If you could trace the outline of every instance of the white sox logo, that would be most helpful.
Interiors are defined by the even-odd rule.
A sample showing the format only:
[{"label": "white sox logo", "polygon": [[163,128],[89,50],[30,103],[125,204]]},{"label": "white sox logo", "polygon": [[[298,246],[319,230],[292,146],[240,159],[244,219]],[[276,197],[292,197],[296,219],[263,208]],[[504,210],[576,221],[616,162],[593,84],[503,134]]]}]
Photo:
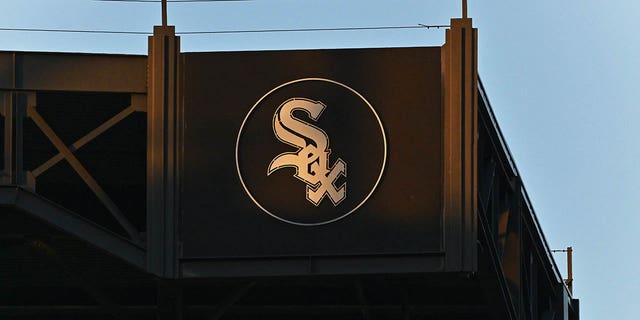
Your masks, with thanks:
[{"label": "white sox logo", "polygon": [[293,98],[286,101],[279,106],[273,118],[273,130],[277,138],[282,142],[297,148],[296,152],[285,152],[275,157],[271,162],[268,168],[267,175],[271,175],[276,170],[287,167],[292,167],[296,169],[295,177],[306,183],[306,198],[317,207],[327,195],[335,207],[346,197],[346,181],[339,188],[335,186],[336,180],[341,176],[346,177],[346,164],[342,159],[338,159],[330,168],[329,163],[329,156],[331,152],[329,145],[329,138],[323,130],[292,115],[295,110],[305,111],[312,120],[317,121],[326,106],[320,102],[304,98]]},{"label": "white sox logo", "polygon": [[[372,105],[355,89],[334,80],[322,78],[302,78],[278,85],[260,97],[247,113],[238,131],[235,157],[237,173],[242,187],[252,202],[265,213],[285,223],[300,226],[318,226],[336,222],[350,215],[365,204],[381,181],[386,164],[387,149],[385,132],[381,121]],[[245,216],[251,210],[239,210],[237,214]]]}]

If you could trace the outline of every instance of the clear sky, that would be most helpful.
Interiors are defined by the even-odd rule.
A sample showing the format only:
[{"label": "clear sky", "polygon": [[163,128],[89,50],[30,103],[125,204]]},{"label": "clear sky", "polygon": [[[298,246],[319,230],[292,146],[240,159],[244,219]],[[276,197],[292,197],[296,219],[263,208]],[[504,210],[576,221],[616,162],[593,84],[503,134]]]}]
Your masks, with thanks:
[{"label": "clear sky", "polygon": [[[498,119],[513,153],[550,245],[554,248],[574,247],[575,296],[581,299],[582,320],[611,319],[638,319],[640,257],[637,246],[640,242],[640,127],[635,122],[640,116],[640,36],[640,1],[553,0],[521,1],[469,0],[469,13],[479,31],[479,70]],[[231,2],[169,4],[169,23],[175,25],[178,31],[196,31],[381,26],[428,24],[448,24],[449,18],[461,16],[461,2],[453,0],[348,0],[256,0]],[[0,27],[147,31],[160,22],[160,4],[97,2],[86,0],[0,0]],[[444,30],[415,30],[319,32],[182,36],[182,51],[244,50],[308,48],[416,46],[441,45],[444,41]],[[146,54],[146,36],[122,35],[39,33],[0,31],[0,50],[96,52]],[[564,255],[558,255],[556,260],[564,274]]]}]

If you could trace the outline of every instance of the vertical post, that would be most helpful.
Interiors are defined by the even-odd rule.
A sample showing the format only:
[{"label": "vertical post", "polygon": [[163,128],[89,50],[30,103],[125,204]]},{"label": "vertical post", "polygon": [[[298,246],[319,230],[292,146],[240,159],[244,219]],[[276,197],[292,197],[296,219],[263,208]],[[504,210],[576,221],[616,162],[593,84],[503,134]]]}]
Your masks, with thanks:
[{"label": "vertical post", "polygon": [[443,109],[444,117],[444,167],[445,177],[444,181],[445,231],[444,241],[445,245],[447,271],[477,271],[477,250],[476,245],[477,233],[477,112],[477,29],[472,27],[472,20],[468,18],[451,19],[451,27],[446,32],[446,42],[442,49],[442,75],[444,99]]},{"label": "vertical post", "polygon": [[149,272],[153,273],[162,278],[177,278],[177,218],[179,205],[178,178],[179,153],[181,118],[177,101],[178,92],[179,38],[175,34],[175,26],[154,26],[154,36],[149,37],[147,112],[147,260]]},{"label": "vertical post", "polygon": [[165,27],[167,26],[167,0],[162,0],[162,26]]},{"label": "vertical post", "polygon": [[522,181],[520,176],[512,178],[514,194],[509,212],[509,218],[505,241],[505,250],[502,262],[502,266],[510,288],[513,301],[516,309],[516,313],[524,318],[525,310],[525,305],[524,301],[525,295],[524,270],[523,266],[525,262],[524,245],[522,227],[523,223],[522,204]]},{"label": "vertical post", "polygon": [[467,18],[467,0],[463,0],[462,7],[462,18],[465,19]]},{"label": "vertical post", "polygon": [[4,166],[0,183],[11,185],[20,185],[24,186],[28,185],[26,172],[23,169],[23,124],[26,114],[28,104],[35,105],[35,93],[24,93],[6,92],[2,94],[1,109],[4,120],[3,162]]},{"label": "vertical post", "polygon": [[0,110],[1,114],[4,118],[4,130],[3,153],[3,170],[0,179],[0,183],[5,184],[12,184],[14,171],[14,143],[13,134],[14,130],[13,123],[14,118],[13,113],[13,94],[10,92],[2,92],[2,105]]},{"label": "vertical post", "polygon": [[571,246],[570,246],[568,247],[567,248],[567,263],[568,277],[566,281],[567,286],[570,293],[573,294],[573,286],[572,265],[572,251],[573,251]]}]

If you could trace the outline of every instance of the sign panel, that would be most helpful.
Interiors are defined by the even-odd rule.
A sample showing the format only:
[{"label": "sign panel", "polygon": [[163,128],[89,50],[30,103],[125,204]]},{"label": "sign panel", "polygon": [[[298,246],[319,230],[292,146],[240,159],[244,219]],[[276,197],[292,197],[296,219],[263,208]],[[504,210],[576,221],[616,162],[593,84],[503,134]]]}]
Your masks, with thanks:
[{"label": "sign panel", "polygon": [[181,101],[183,113],[183,156],[181,182],[181,214],[180,241],[183,260],[321,256],[440,253],[443,246],[443,147],[441,71],[441,49],[437,47],[414,48],[352,49],[252,52],[185,53],[181,55]]}]

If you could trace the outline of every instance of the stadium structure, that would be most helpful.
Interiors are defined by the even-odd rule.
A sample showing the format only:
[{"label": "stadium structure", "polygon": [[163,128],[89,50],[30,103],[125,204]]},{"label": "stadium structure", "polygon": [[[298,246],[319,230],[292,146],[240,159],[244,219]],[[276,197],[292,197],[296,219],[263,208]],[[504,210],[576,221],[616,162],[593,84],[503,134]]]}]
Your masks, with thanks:
[{"label": "stadium structure", "polygon": [[444,45],[431,47],[219,52],[182,52],[173,26],[157,26],[148,41],[149,55],[18,52],[0,52],[0,140],[2,144],[0,195],[0,318],[13,319],[513,319],[579,320],[579,305],[562,278],[477,73],[477,32],[469,18],[451,19]]}]

